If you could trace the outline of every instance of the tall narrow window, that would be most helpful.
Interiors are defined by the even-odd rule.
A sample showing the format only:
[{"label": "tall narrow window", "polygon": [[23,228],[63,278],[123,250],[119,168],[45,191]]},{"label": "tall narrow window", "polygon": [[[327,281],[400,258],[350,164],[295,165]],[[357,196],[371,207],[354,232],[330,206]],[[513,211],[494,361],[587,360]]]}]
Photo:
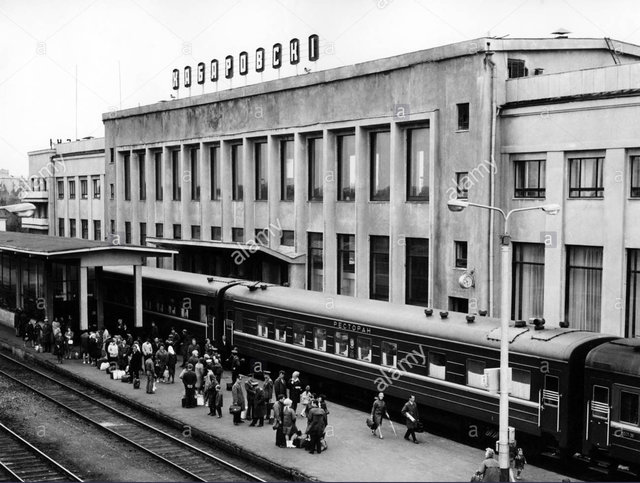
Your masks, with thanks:
[{"label": "tall narrow window", "polygon": [[62,179],[58,179],[57,182],[57,191],[58,199],[64,199],[64,180]]},{"label": "tall narrow window", "polygon": [[240,144],[231,145],[231,157],[232,179],[232,199],[235,201],[243,201],[243,146]]},{"label": "tall narrow window", "polygon": [[201,238],[201,229],[200,225],[192,225],[191,228],[191,239],[194,240],[200,240]]},{"label": "tall narrow window", "polygon": [[264,201],[268,199],[268,158],[267,142],[258,142],[254,144],[255,168],[255,199],[258,200]]},{"label": "tall narrow window", "polygon": [[131,228],[131,222],[127,221],[125,223],[125,243],[127,244],[131,244],[132,235]]},{"label": "tall narrow window", "polygon": [[544,306],[544,263],[545,259],[544,244],[520,243],[513,242],[512,294],[512,319],[527,319],[533,317],[542,317]]},{"label": "tall narrow window", "polygon": [[523,77],[528,75],[528,70],[525,65],[525,61],[522,59],[507,59],[508,74],[508,78],[514,78]]},{"label": "tall narrow window", "polygon": [[572,328],[600,332],[602,287],[602,247],[574,246],[567,246],[567,272],[565,318]]},{"label": "tall narrow window", "polygon": [[455,241],[454,243],[455,257],[455,261],[454,266],[457,268],[467,268],[467,242],[461,241]]},{"label": "tall narrow window", "polygon": [[193,147],[189,150],[190,154],[191,174],[191,200],[196,201],[200,201],[200,180],[199,157],[199,147]]},{"label": "tall narrow window", "polygon": [[373,299],[389,301],[389,237],[385,236],[370,236],[370,298]]},{"label": "tall narrow window", "polygon": [[219,156],[220,149],[218,145],[209,147],[210,177],[210,200],[219,200],[221,195],[220,188],[220,180],[219,167],[220,169]]},{"label": "tall narrow window", "polygon": [[124,181],[123,179],[124,185],[124,200],[131,200],[131,164],[130,153],[125,153],[123,156],[123,171]]},{"label": "tall narrow window", "polygon": [[102,240],[101,229],[101,224],[100,220],[94,220],[93,222],[94,240],[98,241]]},{"label": "tall narrow window", "polygon": [[308,158],[309,200],[312,201],[322,201],[323,199],[323,147],[323,138],[309,138],[307,149]]},{"label": "tall narrow window", "polygon": [[355,135],[337,135],[338,172],[338,201],[355,201],[355,185],[356,167],[355,144]]},{"label": "tall narrow window", "polygon": [[545,198],[545,174],[546,160],[532,160],[520,161],[514,161],[515,179],[515,198]]},{"label": "tall narrow window", "polygon": [[146,200],[146,157],[144,152],[138,152],[137,155],[138,164],[139,184],[139,200]]},{"label": "tall narrow window", "polygon": [[155,236],[158,238],[163,238],[163,223],[156,223],[155,226]]},{"label": "tall narrow window", "polygon": [[428,306],[428,284],[429,262],[429,240],[418,238],[406,238],[406,303],[412,305]]},{"label": "tall narrow window", "polygon": [[407,158],[407,200],[412,201],[429,201],[429,129],[425,127],[424,128],[407,129],[407,144],[406,148]]},{"label": "tall narrow window", "polygon": [[69,235],[71,238],[75,238],[76,236],[76,219],[72,218],[70,219],[69,220]]},{"label": "tall narrow window", "polygon": [[234,242],[243,243],[244,241],[244,229],[242,228],[232,228],[232,241]]},{"label": "tall narrow window", "polygon": [[163,172],[162,157],[162,153],[163,152],[159,151],[154,153],[155,186],[156,198],[154,198],[158,201],[163,201]]},{"label": "tall narrow window", "polygon": [[640,337],[640,249],[629,249],[627,252],[627,298],[625,320],[625,337]]},{"label": "tall narrow window", "polygon": [[68,181],[69,189],[69,199],[75,199],[76,195],[76,189],[75,180],[70,180]]},{"label": "tall narrow window", "polygon": [[65,235],[65,219],[63,218],[58,218],[58,235],[62,237],[66,236]]},{"label": "tall narrow window", "polygon": [[100,199],[101,195],[101,182],[99,177],[94,177],[92,178],[93,198],[96,199]]},{"label": "tall narrow window", "polygon": [[461,103],[457,105],[457,129],[460,131],[468,131],[470,123],[469,120],[469,103]]},{"label": "tall narrow window", "polygon": [[630,161],[630,197],[635,198],[640,197],[640,156],[631,156]]},{"label": "tall narrow window", "polygon": [[294,201],[294,167],[293,140],[281,140],[280,145],[281,177],[281,201]]},{"label": "tall narrow window", "polygon": [[323,292],[323,233],[308,233],[308,290]]},{"label": "tall narrow window", "polygon": [[213,240],[220,241],[222,238],[221,226],[211,226],[211,239]]},{"label": "tall narrow window", "polygon": [[338,294],[355,296],[355,235],[338,235]]},{"label": "tall narrow window", "polygon": [[587,198],[602,197],[604,193],[603,178],[603,157],[592,157],[590,158],[579,158],[569,159],[569,198]]},{"label": "tall narrow window", "polygon": [[181,180],[180,155],[180,150],[172,150],[171,153],[172,180],[172,201],[181,201]]},{"label": "tall narrow window", "polygon": [[457,197],[459,199],[468,199],[468,190],[471,185],[468,174],[468,172],[455,172],[456,185]]},{"label": "tall narrow window", "polygon": [[141,222],[139,226],[140,232],[140,243],[141,247],[146,245],[147,233],[147,225],[145,222]]},{"label": "tall narrow window", "polygon": [[88,220],[86,219],[81,219],[81,238],[83,239],[87,239],[89,238],[88,227]]},{"label": "tall narrow window", "polygon": [[182,231],[181,224],[173,224],[173,239],[178,240],[182,239]]},{"label": "tall narrow window", "polygon": [[389,201],[390,193],[390,132],[371,132],[370,137],[370,196],[371,201]]},{"label": "tall narrow window", "polygon": [[88,197],[88,180],[85,178],[81,178],[80,181],[81,195],[81,199],[87,199]]}]

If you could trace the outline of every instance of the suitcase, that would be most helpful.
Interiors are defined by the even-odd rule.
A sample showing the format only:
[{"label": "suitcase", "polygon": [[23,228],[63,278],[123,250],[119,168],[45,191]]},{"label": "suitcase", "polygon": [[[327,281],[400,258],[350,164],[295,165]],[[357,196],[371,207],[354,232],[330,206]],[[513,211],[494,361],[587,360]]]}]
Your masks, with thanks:
[{"label": "suitcase", "polygon": [[123,375],[120,380],[124,383],[128,383],[131,382],[131,376],[129,375]]},{"label": "suitcase", "polygon": [[205,404],[204,400],[204,396],[199,394],[199,395],[196,396],[196,402],[197,406],[204,406]]},{"label": "suitcase", "polygon": [[229,383],[229,381],[226,386],[227,391],[231,391],[232,389],[233,383]]},{"label": "suitcase", "polygon": [[135,378],[133,382],[133,388],[136,389],[140,389],[140,380],[139,378]]}]

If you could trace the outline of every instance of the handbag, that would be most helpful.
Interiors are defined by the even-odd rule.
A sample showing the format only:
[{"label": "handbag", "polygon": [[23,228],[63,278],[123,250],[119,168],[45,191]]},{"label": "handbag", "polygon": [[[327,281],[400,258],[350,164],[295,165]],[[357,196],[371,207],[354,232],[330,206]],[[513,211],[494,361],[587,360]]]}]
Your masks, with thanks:
[{"label": "handbag", "polygon": [[420,420],[416,420],[415,422],[416,426],[415,428],[415,432],[420,433],[424,432],[424,425],[422,421]]},{"label": "handbag", "polygon": [[231,405],[229,408],[229,412],[232,414],[236,413],[241,412],[242,409],[241,406],[237,405]]},{"label": "handbag", "polygon": [[377,425],[371,417],[370,417],[366,419],[366,423],[369,428],[373,430],[377,429]]}]

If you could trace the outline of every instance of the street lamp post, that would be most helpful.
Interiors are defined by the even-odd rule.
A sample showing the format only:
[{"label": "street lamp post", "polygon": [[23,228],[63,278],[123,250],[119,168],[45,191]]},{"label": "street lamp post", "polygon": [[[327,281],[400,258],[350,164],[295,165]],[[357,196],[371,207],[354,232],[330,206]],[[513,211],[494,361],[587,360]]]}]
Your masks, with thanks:
[{"label": "street lamp post", "polygon": [[508,439],[509,415],[509,390],[510,384],[509,369],[509,350],[508,331],[511,309],[510,303],[511,285],[511,241],[508,231],[508,224],[509,218],[513,213],[525,211],[541,210],[550,215],[554,215],[559,212],[560,206],[556,204],[543,205],[514,209],[506,213],[500,208],[468,202],[463,200],[453,199],[448,202],[449,211],[458,212],[470,206],[496,211],[500,213],[504,220],[504,232],[501,236],[501,282],[502,286],[501,301],[501,310],[500,365],[499,434],[498,449],[499,453],[500,481],[509,482],[509,443]]}]

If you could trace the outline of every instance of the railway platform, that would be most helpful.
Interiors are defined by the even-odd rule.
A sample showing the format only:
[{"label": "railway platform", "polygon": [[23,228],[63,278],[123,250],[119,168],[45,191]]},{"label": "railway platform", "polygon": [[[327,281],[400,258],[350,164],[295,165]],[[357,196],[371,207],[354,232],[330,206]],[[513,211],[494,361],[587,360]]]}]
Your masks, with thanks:
[{"label": "railway platform", "polygon": [[[0,348],[23,358],[30,359],[82,380],[87,385],[102,388],[112,394],[128,400],[138,406],[144,406],[165,420],[171,420],[185,428],[182,434],[198,433],[238,453],[243,453],[264,461],[270,461],[299,480],[346,481],[468,481],[483,460],[483,451],[425,432],[417,435],[421,444],[413,444],[403,439],[405,426],[394,422],[397,438],[386,420],[383,425],[384,440],[373,436],[365,423],[368,414],[327,401],[330,412],[326,438],[328,451],[313,455],[299,449],[278,448],[275,444],[275,433],[267,423],[264,427],[250,427],[248,422],[235,427],[228,411],[231,401],[231,392],[225,390],[227,382],[231,381],[231,372],[225,372],[222,381],[224,400],[223,418],[207,416],[208,408],[202,407],[187,409],[181,407],[183,385],[178,379],[175,384],[157,383],[156,394],[146,394],[144,375],[139,390],[133,389],[132,385],[113,380],[104,372],[79,360],[65,360],[63,364],[57,364],[55,355],[48,353],[36,353],[32,348],[23,348],[23,341],[15,336],[13,328],[0,325]],[[521,481],[561,481],[567,477],[528,464]],[[306,424],[299,424],[303,430]]]}]

